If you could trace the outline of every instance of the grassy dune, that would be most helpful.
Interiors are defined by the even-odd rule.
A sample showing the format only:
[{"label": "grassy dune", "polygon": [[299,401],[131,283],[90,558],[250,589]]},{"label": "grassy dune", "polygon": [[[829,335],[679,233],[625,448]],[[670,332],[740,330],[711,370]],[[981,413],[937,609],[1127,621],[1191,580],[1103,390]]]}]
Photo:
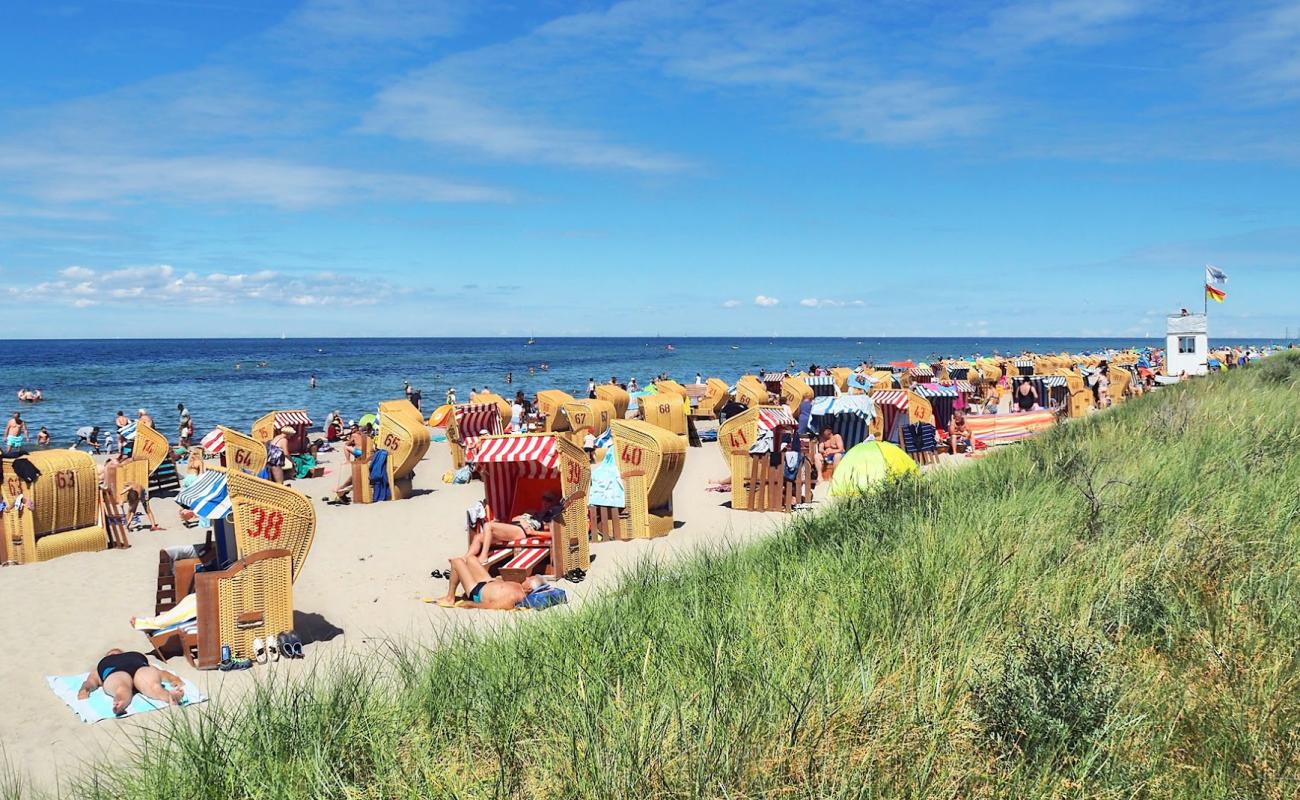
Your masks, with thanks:
[{"label": "grassy dune", "polygon": [[797,518],[771,541],[670,567],[645,565],[610,595],[576,610],[537,614],[516,630],[486,640],[454,639],[431,651],[398,648],[384,664],[344,661],[322,665],[312,682],[268,685],[249,703],[208,714],[168,714],[163,735],[121,768],[103,768],[74,788],[75,795],[94,798],[667,797],[1292,797],[1300,780],[1300,360],[1288,352],[1254,368],[1173,387],[996,454],[969,469],[943,472]]}]

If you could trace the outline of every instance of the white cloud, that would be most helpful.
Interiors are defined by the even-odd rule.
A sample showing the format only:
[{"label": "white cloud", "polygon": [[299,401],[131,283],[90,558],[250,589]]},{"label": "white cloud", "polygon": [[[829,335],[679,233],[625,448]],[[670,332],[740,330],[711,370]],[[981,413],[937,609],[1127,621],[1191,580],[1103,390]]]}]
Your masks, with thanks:
[{"label": "white cloud", "polygon": [[991,53],[1004,53],[1051,43],[1082,44],[1094,42],[1119,23],[1131,19],[1144,10],[1144,4],[1136,0],[1033,0],[1008,5],[991,14],[988,26],[974,37],[980,41],[981,47]]},{"label": "white cloud", "polygon": [[754,301],[755,305],[762,307],[772,307],[777,305],[781,302],[778,298],[770,297],[763,295],[757,295]]},{"label": "white cloud", "polygon": [[383,90],[378,96],[374,109],[366,115],[361,130],[474,151],[492,158],[530,163],[544,163],[587,168],[610,168],[644,172],[674,172],[687,168],[690,164],[682,159],[609,142],[600,134],[579,128],[553,125],[539,115],[512,111],[490,104],[465,86],[449,81],[437,68],[409,77]]},{"label": "white cloud", "polygon": [[285,303],[298,306],[357,306],[374,304],[373,295],[386,289],[388,285],[368,280],[364,284],[346,277],[323,274],[305,276],[265,270],[250,274],[200,273],[189,271],[182,274],[168,264],[103,270],[70,267],[60,271],[58,279],[31,284],[11,283],[5,292],[12,301],[70,305],[76,309],[99,305],[123,305],[146,299],[165,302],[168,306],[219,306],[250,303],[263,304]]},{"label": "white cloud", "polygon": [[0,147],[0,173],[42,198],[62,202],[165,198],[206,203],[238,202],[298,209],[335,204],[356,198],[400,198],[428,202],[468,203],[481,202],[509,202],[511,194],[496,188],[407,175],[366,172],[263,158],[212,156],[156,157],[61,152]]},{"label": "white cloud", "polygon": [[722,307],[727,308],[735,308],[741,306],[742,302],[739,300],[734,299],[730,299],[722,302]]},{"label": "white cloud", "polygon": [[809,308],[838,308],[861,307],[865,306],[865,302],[859,299],[846,300],[823,298],[825,299],[811,298],[805,298],[800,301],[800,305]]}]

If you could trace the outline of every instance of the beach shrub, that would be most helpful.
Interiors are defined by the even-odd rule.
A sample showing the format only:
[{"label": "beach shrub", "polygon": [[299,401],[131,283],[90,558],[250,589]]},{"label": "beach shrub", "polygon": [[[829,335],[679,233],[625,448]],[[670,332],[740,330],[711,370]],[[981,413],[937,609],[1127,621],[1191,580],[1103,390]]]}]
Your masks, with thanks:
[{"label": "beach shrub", "polygon": [[996,665],[975,682],[971,690],[974,711],[987,741],[1005,754],[1036,760],[1075,756],[1091,745],[1115,707],[1117,691],[1111,671],[1104,662],[1104,647],[1097,638],[1040,620],[1021,626],[1003,646]]},{"label": "beach shrub", "polygon": [[1170,634],[1170,624],[1176,613],[1168,598],[1170,591],[1165,580],[1156,575],[1149,574],[1141,576],[1130,583],[1118,598],[1098,602],[1093,616],[1101,630],[1112,642],[1131,636],[1146,640],[1157,648],[1166,647]]},{"label": "beach shrub", "polygon": [[1288,350],[1273,355],[1264,359],[1254,367],[1262,381],[1271,385],[1300,383],[1300,351]]}]

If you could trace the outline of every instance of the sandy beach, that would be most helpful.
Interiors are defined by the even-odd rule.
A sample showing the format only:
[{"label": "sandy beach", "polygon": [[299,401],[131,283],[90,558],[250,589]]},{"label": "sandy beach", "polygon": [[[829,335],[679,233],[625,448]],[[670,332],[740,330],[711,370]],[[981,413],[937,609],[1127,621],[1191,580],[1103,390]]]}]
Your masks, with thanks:
[{"label": "sandy beach", "polygon": [[[11,656],[0,661],[0,678],[9,689],[6,711],[0,715],[0,740],[10,764],[27,773],[37,786],[49,787],[98,760],[123,752],[146,729],[164,722],[163,715],[204,713],[247,692],[258,680],[280,673],[309,671],[341,653],[371,653],[389,639],[431,642],[450,625],[483,626],[527,621],[527,615],[443,608],[422,599],[445,592],[446,582],[428,574],[465,550],[464,511],[482,496],[483,484],[451,485],[440,479],[451,463],[446,443],[436,441],[416,471],[416,496],[403,501],[364,505],[332,506],[321,501],[335,485],[339,451],[322,455],[322,463],[332,471],[324,477],[293,482],[293,486],[311,498],[319,516],[314,544],[294,591],[296,629],[308,643],[303,661],[284,661],[237,672],[195,671],[178,656],[167,667],[192,680],[212,698],[196,708],[165,710],[120,721],[84,724],[48,690],[45,676],[89,671],[108,648],[147,650],[146,636],[129,628],[130,616],[153,613],[159,547],[199,541],[203,530],[183,528],[173,499],[154,499],[153,507],[164,532],[133,531],[130,549],[71,555],[46,562],[5,568],[0,598],[4,611],[0,634]],[[560,582],[574,604],[616,582],[623,570],[643,558],[665,560],[706,547],[749,540],[772,531],[786,520],[785,515],[732,511],[728,495],[706,491],[707,482],[727,474],[719,446],[710,443],[690,450],[675,492],[675,518],[681,525],[671,535],[654,540],[592,544],[593,565],[583,583]]]}]

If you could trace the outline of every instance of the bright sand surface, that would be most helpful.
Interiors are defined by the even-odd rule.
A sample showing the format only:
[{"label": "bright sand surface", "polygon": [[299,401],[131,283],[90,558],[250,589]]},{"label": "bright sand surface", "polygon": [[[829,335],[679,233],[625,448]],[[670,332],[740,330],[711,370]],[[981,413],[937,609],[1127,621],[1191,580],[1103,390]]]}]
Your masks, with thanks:
[{"label": "bright sand surface", "polygon": [[[435,441],[417,471],[414,498],[370,505],[331,506],[321,501],[336,485],[340,452],[321,454],[328,475],[291,484],[311,498],[319,520],[312,549],[293,591],[297,630],[307,643],[304,660],[278,662],[238,672],[195,671],[180,657],[170,659],[169,668],[199,685],[211,698],[208,704],[186,709],[168,709],[125,720],[85,725],[48,690],[44,676],[89,671],[109,648],[148,650],[147,639],[128,625],[130,616],[153,614],[159,547],[202,540],[202,530],[183,528],[173,499],[156,499],[152,506],[164,532],[133,531],[130,549],[71,555],[42,563],[5,568],[0,575],[0,684],[7,688],[0,718],[0,739],[9,762],[43,788],[85,769],[89,762],[121,754],[144,729],[165,722],[162,715],[206,713],[239,697],[267,674],[302,673],[340,653],[368,653],[395,639],[431,642],[451,625],[525,624],[530,615],[443,608],[421,599],[444,594],[447,581],[430,578],[430,570],[446,568],[449,557],[462,554],[466,545],[465,511],[482,496],[483,484],[453,485],[440,481],[451,462],[446,443]],[[622,572],[642,558],[666,560],[716,544],[745,541],[774,531],[787,519],[783,514],[731,511],[730,495],[706,491],[707,482],[728,474],[718,444],[690,449],[673,499],[678,530],[657,540],[592,544],[593,564],[584,583],[560,582],[574,604],[615,583]],[[816,495],[823,498],[826,482],[820,483]]]}]

